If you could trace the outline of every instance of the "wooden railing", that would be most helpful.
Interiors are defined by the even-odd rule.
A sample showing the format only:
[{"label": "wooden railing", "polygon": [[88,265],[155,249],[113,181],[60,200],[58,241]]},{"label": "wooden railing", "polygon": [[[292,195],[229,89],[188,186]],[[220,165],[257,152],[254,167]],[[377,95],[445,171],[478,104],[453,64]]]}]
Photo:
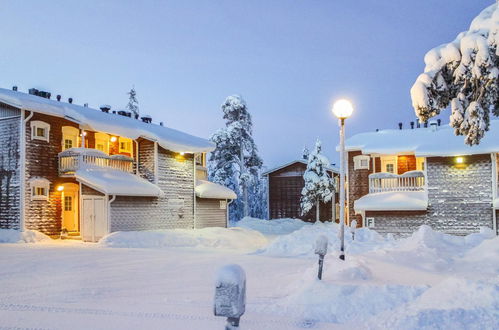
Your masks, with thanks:
[{"label": "wooden railing", "polygon": [[133,173],[133,159],[126,156],[118,155],[109,156],[102,152],[92,149],[74,148],[76,149],[69,149],[60,153],[58,157],[59,163],[59,175],[66,176],[74,174],[77,170],[85,168],[94,167],[109,168],[131,173]]},{"label": "wooden railing", "polygon": [[380,173],[374,173],[369,175],[369,193],[391,192],[402,191],[425,191],[425,174],[421,171],[410,171],[400,175],[395,174],[382,172]]}]

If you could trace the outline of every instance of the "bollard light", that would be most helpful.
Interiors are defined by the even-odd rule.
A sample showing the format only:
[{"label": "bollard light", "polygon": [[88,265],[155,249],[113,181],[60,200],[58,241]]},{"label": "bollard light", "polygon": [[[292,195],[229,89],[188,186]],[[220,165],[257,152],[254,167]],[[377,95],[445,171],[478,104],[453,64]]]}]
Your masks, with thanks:
[{"label": "bollard light", "polygon": [[328,240],[326,236],[322,235],[317,238],[315,250],[315,254],[319,255],[319,260],[318,279],[321,280],[322,278],[324,257],[327,253],[328,244]]},{"label": "bollard light", "polygon": [[216,280],[216,284],[214,302],[214,315],[228,318],[227,319],[226,330],[230,330],[239,329],[240,317],[245,313],[246,293],[246,276],[244,270],[238,265],[233,264],[231,265],[227,265],[219,269]]},{"label": "bollard light", "polygon": [[352,220],[351,222],[351,226],[352,240],[355,240],[355,234],[357,226],[357,222],[356,220]]}]

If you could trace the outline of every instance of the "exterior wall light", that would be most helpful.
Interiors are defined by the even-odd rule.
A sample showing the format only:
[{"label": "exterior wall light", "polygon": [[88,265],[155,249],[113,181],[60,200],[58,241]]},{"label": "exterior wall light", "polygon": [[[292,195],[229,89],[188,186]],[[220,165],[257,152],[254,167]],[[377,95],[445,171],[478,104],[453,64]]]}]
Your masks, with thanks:
[{"label": "exterior wall light", "polygon": [[459,164],[463,164],[464,162],[464,158],[462,157],[456,157],[455,160],[456,163]]},{"label": "exterior wall light", "polygon": [[180,152],[180,155],[183,156],[185,155],[185,152]]},{"label": "exterior wall light", "polygon": [[57,191],[61,192],[62,191],[64,190],[64,186],[60,185],[58,186],[57,187]]},{"label": "exterior wall light", "polygon": [[110,139],[111,142],[116,142],[117,141],[117,137],[116,136],[112,136]]}]

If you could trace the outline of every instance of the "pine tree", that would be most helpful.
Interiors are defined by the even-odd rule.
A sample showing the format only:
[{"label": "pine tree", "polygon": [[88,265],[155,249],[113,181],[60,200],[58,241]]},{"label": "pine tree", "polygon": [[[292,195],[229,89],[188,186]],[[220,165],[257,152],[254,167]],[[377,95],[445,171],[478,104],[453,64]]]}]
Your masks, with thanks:
[{"label": "pine tree", "polygon": [[302,153],[302,159],[304,160],[308,160],[308,159],[310,152],[308,148],[306,147],[308,146],[304,146]]},{"label": "pine tree", "polygon": [[326,203],[331,200],[335,191],[334,181],[328,174],[327,169],[330,165],[329,161],[325,156],[321,154],[321,142],[317,140],[313,151],[309,154],[307,168],[303,176],[305,183],[301,193],[301,212],[303,216],[310,211],[315,204],[316,210],[316,221],[320,221],[320,212],[319,204],[321,201]]},{"label": "pine tree", "polygon": [[224,185],[234,190],[238,197],[230,206],[231,221],[237,221],[245,216],[253,215],[256,208],[259,208],[256,196],[261,194],[261,188],[258,187],[261,183],[260,171],[263,162],[259,156],[257,148],[252,136],[252,121],[245,102],[240,95],[228,96],[222,105],[223,117],[226,121],[224,128],[217,131],[210,139],[216,144],[216,149],[210,154],[209,163],[209,177],[211,181]]},{"label": "pine tree", "polygon": [[126,104],[126,109],[132,113],[134,118],[138,118],[139,116],[139,110],[138,101],[136,96],[136,92],[133,86],[130,91],[127,93],[129,96],[129,100],[127,106]]},{"label": "pine tree", "polygon": [[465,135],[465,144],[472,145],[479,144],[489,127],[491,109],[495,116],[499,116],[499,57],[498,48],[499,22],[495,19],[499,14],[498,4],[494,4],[486,9],[473,21],[469,30],[459,34],[455,41],[440,46],[428,52],[425,57],[425,70],[417,79],[411,90],[412,101],[416,114],[422,122],[437,115],[450,105],[452,113],[450,119],[450,124],[454,129],[456,135]]}]

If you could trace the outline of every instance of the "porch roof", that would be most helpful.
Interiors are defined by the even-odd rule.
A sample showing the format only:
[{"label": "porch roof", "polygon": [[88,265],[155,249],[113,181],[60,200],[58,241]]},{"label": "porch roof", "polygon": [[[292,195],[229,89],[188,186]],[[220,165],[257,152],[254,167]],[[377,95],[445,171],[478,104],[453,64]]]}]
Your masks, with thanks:
[{"label": "porch roof", "polygon": [[108,195],[127,196],[160,197],[163,193],[159,187],[136,175],[117,170],[105,168],[86,168],[75,171],[75,176],[76,180],[98,191]]},{"label": "porch roof", "polygon": [[197,180],[195,190],[197,197],[201,198],[216,199],[237,199],[237,195],[230,189],[219,184],[204,180]]},{"label": "porch roof", "polygon": [[370,193],[362,197],[354,202],[354,208],[355,212],[368,211],[423,211],[428,209],[428,196],[426,191],[406,191],[404,192],[392,192]]}]

